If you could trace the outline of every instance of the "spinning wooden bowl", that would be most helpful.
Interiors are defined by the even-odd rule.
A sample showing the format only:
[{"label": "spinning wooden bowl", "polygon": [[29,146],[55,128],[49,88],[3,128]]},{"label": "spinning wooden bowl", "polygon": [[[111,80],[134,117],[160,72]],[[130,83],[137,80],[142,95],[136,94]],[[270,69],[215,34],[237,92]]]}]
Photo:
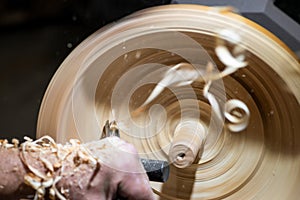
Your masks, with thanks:
[{"label": "spinning wooden bowl", "polygon": [[[269,32],[258,25],[228,10],[192,5],[172,5],[152,8],[138,12],[93,34],[77,47],[62,64],[52,80],[45,95],[40,111],[37,130],[37,137],[47,134],[52,136],[59,142],[65,142],[71,138],[78,138],[84,142],[99,139],[104,124],[107,119],[116,119],[120,126],[122,138],[134,144],[144,158],[169,159],[170,149],[175,136],[174,131],[182,118],[201,121],[206,133],[204,146],[201,138],[193,141],[193,136],[180,136],[178,140],[188,145],[192,150],[193,163],[184,168],[177,168],[172,165],[169,180],[165,183],[151,183],[158,199],[298,199],[300,184],[300,68],[299,63],[293,54],[282,42]],[[203,97],[203,83],[195,82],[190,86],[167,88],[144,109],[136,112],[162,77],[168,67],[183,62],[192,63],[201,70],[205,70],[206,63],[211,61],[220,72],[224,67],[215,54],[216,41],[221,30],[229,30],[238,34],[241,39],[240,45],[244,50],[248,66],[216,82],[212,90],[221,102],[234,98],[243,101],[248,107],[251,113],[249,123],[246,129],[237,133],[229,131],[226,127],[226,122],[220,127],[212,114],[211,104]]]}]

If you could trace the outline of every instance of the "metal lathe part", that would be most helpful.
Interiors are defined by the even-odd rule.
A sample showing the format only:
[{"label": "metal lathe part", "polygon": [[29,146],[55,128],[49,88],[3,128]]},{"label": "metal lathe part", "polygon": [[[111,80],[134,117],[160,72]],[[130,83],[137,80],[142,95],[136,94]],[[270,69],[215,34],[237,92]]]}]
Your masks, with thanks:
[{"label": "metal lathe part", "polygon": [[144,169],[145,169],[150,181],[161,182],[165,182],[168,180],[170,168],[168,162],[166,161],[161,160],[143,159],[142,157],[141,161],[143,165]]}]

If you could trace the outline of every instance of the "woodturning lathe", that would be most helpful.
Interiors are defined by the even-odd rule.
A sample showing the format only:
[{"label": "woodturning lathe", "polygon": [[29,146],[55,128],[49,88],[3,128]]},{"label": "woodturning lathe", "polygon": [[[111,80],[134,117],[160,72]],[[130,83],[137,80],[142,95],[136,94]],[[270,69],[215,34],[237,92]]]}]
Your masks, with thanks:
[{"label": "woodturning lathe", "polygon": [[[258,25],[226,9],[220,9],[191,5],[172,5],[152,8],[138,12],[112,25],[106,27],[93,34],[74,50],[63,63],[52,80],[45,95],[40,111],[37,130],[37,137],[48,134],[60,142],[65,142],[70,138],[78,138],[84,142],[98,139],[106,119],[116,119],[120,125],[121,137],[135,145],[143,157],[169,160],[169,153],[177,125],[184,119],[198,119],[205,130],[205,142],[203,146],[198,144],[199,158],[184,168],[171,167],[170,179],[165,183],[152,183],[153,189],[157,195],[157,199],[297,199],[299,195],[300,179],[300,66],[295,56],[282,42],[269,32]],[[207,63],[213,63],[214,71],[223,71],[225,66],[214,52],[219,38],[227,40],[219,33],[227,29],[240,37],[239,47],[243,49],[247,66],[213,82],[210,91],[216,98],[222,111],[227,100],[236,99],[242,100],[251,112],[247,128],[237,133],[226,129],[227,120],[220,126],[210,103],[203,95],[205,84],[196,81],[188,85],[165,88],[149,105],[147,109],[137,115],[132,114],[148,97],[170,67],[183,62],[192,64],[201,74],[207,71]],[[193,142],[191,138],[185,137],[179,140]],[[233,50],[233,46],[229,45],[228,49]]]}]

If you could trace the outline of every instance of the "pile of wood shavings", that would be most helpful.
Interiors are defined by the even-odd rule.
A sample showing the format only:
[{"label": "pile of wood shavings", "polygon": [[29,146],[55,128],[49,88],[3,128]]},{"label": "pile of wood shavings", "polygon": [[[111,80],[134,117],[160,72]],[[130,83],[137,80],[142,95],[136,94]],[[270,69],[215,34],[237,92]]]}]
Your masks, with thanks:
[{"label": "pile of wood shavings", "polygon": [[[78,140],[72,139],[66,145],[56,144],[52,138],[48,136],[45,136],[35,141],[27,137],[23,137],[26,141],[21,145],[21,158],[23,162],[30,172],[25,175],[24,180],[26,184],[33,188],[36,192],[34,200],[39,200],[44,199],[46,193],[46,189],[49,189],[49,199],[57,199],[64,200],[68,199],[69,194],[69,190],[61,188],[60,192],[57,188],[56,185],[61,179],[64,172],[64,165],[68,162],[65,162],[68,156],[75,155],[73,161],[76,168],[82,164],[87,164],[94,168],[99,166],[100,164],[97,158],[94,158],[88,150],[82,146]],[[43,171],[41,171],[32,165],[28,160],[28,156],[34,153],[38,155],[38,160],[42,163],[44,167]],[[55,162],[49,160],[49,154],[54,154],[56,159],[55,158]],[[8,144],[3,144],[6,146]]]}]

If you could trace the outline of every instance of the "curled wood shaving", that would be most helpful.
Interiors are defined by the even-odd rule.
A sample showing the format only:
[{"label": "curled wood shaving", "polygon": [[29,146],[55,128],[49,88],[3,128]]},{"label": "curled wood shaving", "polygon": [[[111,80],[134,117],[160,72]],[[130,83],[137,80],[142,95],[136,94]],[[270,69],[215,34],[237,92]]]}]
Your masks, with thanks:
[{"label": "curled wood shaving", "polygon": [[[233,132],[238,132],[243,130],[247,127],[250,115],[250,112],[247,106],[241,101],[236,99],[232,99],[228,101],[227,101],[225,105],[225,115],[226,119],[230,121],[232,123],[228,125],[229,130],[230,130]],[[242,109],[244,113],[244,114],[235,110],[235,112],[230,112],[234,110],[235,109]]]},{"label": "curled wood shaving", "polygon": [[53,178],[52,177],[50,178],[49,179],[42,182],[42,186],[45,188],[47,188],[51,186],[52,186],[53,182]]},{"label": "curled wood shaving", "polygon": [[70,141],[70,145],[71,143],[73,146],[77,146],[81,144],[79,140],[75,139],[70,139],[69,143]]},{"label": "curled wood shaving", "polygon": [[[247,62],[244,61],[245,57],[243,53],[243,49],[238,45],[241,40],[240,36],[234,32],[226,29],[219,32],[220,37],[216,40],[218,45],[215,49],[216,54],[219,59],[226,67],[220,74],[220,77],[224,77],[231,74],[235,72],[239,69],[247,66]],[[206,84],[204,88],[204,95],[209,101],[212,107],[213,111],[217,114],[218,118],[224,115],[225,117],[231,124],[228,125],[228,129],[233,132],[238,132],[243,130],[247,127],[249,118],[250,116],[250,112],[247,106],[242,101],[235,99],[228,100],[225,104],[225,109],[222,114],[217,101],[213,94],[209,93],[209,88],[211,85],[212,80],[209,80]],[[225,42],[220,39],[220,38],[224,38],[231,43],[235,45],[233,50],[235,54],[240,54],[235,57],[230,53],[229,49],[225,46]],[[241,113],[238,113],[239,117],[232,115],[231,111],[236,109],[239,108],[243,110],[245,114],[243,117]],[[208,65],[207,69],[209,70],[210,66]]]},{"label": "curled wood shaving", "polygon": [[24,136],[24,140],[27,141],[32,142],[33,140],[27,136]]},{"label": "curled wood shaving", "polygon": [[203,91],[203,95],[209,102],[212,108],[212,110],[219,120],[223,121],[223,119],[221,109],[217,100],[213,94],[209,92],[209,89],[212,83],[212,80],[208,78],[211,75],[213,69],[213,65],[210,61],[207,65],[207,69],[206,70],[208,75],[207,79],[208,77],[207,83],[204,86]]},{"label": "curled wood shaving", "polygon": [[86,148],[82,146],[80,146],[80,150],[78,152],[79,158],[80,156],[83,161],[88,163],[92,165],[92,166],[96,166],[97,162],[98,163],[97,159],[94,158],[87,148]]},{"label": "curled wood shaving", "polygon": [[6,143],[4,147],[8,149],[8,148],[12,148],[16,146],[15,145],[7,143],[7,145]]},{"label": "curled wood shaving", "polygon": [[[223,111],[220,106],[215,96],[209,90],[212,84],[212,82],[218,80],[235,72],[239,69],[247,66],[248,63],[245,60],[244,49],[239,45],[241,41],[241,37],[237,33],[229,29],[225,29],[220,31],[216,41],[217,45],[215,49],[215,52],[219,60],[225,65],[225,69],[222,71],[217,73],[213,73],[213,64],[209,61],[207,65],[206,74],[202,74],[195,70],[192,64],[186,63],[180,63],[170,68],[166,73],[164,77],[156,86],[152,92],[143,104],[137,109],[133,113],[138,113],[145,110],[146,105],[150,103],[154,99],[163,91],[165,87],[172,86],[179,86],[188,85],[196,81],[206,81],[203,90],[203,95],[209,102],[212,108],[213,112],[219,120],[224,121],[224,115],[232,124],[228,125],[229,130],[235,132],[243,130],[247,127],[250,114],[249,110],[245,104],[238,100],[229,101],[224,105],[231,108],[234,106],[240,108],[242,107],[246,114],[245,116],[238,120],[232,120],[233,116],[226,111],[228,110]],[[225,42],[228,42],[234,45],[232,54],[227,47]]]},{"label": "curled wood shaving", "polygon": [[15,147],[15,145],[13,144],[11,144],[7,141],[9,140],[3,139],[5,140],[0,140],[0,147],[3,148],[7,149]]},{"label": "curled wood shaving", "polygon": [[51,197],[53,198],[51,199],[55,199],[55,197],[56,197],[61,200],[67,200],[64,195],[60,193],[56,187],[56,184],[60,181],[62,177],[61,176],[57,176],[53,182],[51,189],[55,192],[52,192],[56,195]]},{"label": "curled wood shaving", "polygon": [[[57,182],[63,177],[60,175],[56,175],[55,172],[60,168],[60,174],[64,173],[63,172],[64,166],[64,162],[70,154],[76,154],[73,161],[76,166],[83,164],[89,164],[93,166],[96,166],[100,164],[98,160],[92,156],[90,152],[80,144],[80,140],[72,139],[66,145],[56,144],[52,138],[48,136],[45,136],[35,141],[27,137],[23,138],[27,141],[21,145],[22,161],[26,165],[30,172],[24,176],[24,180],[26,184],[32,187],[36,192],[34,199],[44,199],[46,189],[49,189],[49,195],[50,199],[57,199],[64,200],[67,198],[63,195],[68,194],[68,190],[63,190],[60,193],[56,187]],[[34,167],[28,162],[26,153],[30,154],[34,152],[39,155],[39,159],[45,167],[46,173],[40,171]],[[57,160],[54,164],[48,159],[49,153],[56,155]]]},{"label": "curled wood shaving", "polygon": [[40,189],[39,187],[36,191],[36,194],[34,198],[34,200],[43,200],[44,198],[45,193],[45,189],[40,187]]},{"label": "curled wood shaving", "polygon": [[3,146],[7,143],[9,142],[5,139],[4,140],[0,140],[1,147],[2,146]]},{"label": "curled wood shaving", "polygon": [[57,145],[56,153],[59,160],[65,160],[67,156],[71,154],[73,152],[66,147],[68,146],[63,146],[60,144]]},{"label": "curled wood shaving", "polygon": [[49,190],[49,197],[51,200],[55,200],[56,193],[54,189],[51,187]]},{"label": "curled wood shaving", "polygon": [[31,186],[32,188],[36,190],[40,187],[41,187],[42,184],[41,183],[42,179],[38,178],[38,177],[31,173],[29,173],[24,176],[24,180],[26,184]]},{"label": "curled wood shaving", "polygon": [[13,137],[12,142],[15,148],[18,148],[19,144],[19,140],[15,138],[14,139]]},{"label": "curled wood shaving", "polygon": [[[226,46],[217,46],[215,50],[216,54],[222,63],[228,67],[221,73],[228,75],[232,73],[238,69],[247,66],[247,62],[239,60],[243,57],[241,57],[238,59],[234,57],[233,56],[230,52]],[[230,72],[227,72],[228,71]]]},{"label": "curled wood shaving", "polygon": [[222,121],[223,121],[223,116],[221,110],[221,109],[217,100],[213,94],[209,92],[209,88],[210,88],[212,82],[210,80],[204,87],[203,91],[203,95],[209,102],[212,108],[213,113],[218,117],[216,118]]},{"label": "curled wood shaving", "polygon": [[[26,152],[31,152],[28,150],[34,150],[32,151],[38,152],[39,148],[32,148],[34,149],[30,148],[33,147],[30,145],[33,145],[32,141],[28,140],[21,145],[22,155],[23,161],[24,163],[30,171],[38,177],[42,179],[47,179],[47,178],[44,173],[41,172],[37,169],[30,165],[27,161],[26,156]],[[25,137],[24,139],[26,140]]]},{"label": "curled wood shaving", "polygon": [[176,86],[176,87],[188,85],[192,84],[199,76],[199,74],[191,64],[182,62],[182,63],[177,64],[172,67],[165,73],[164,77],[156,86],[152,92],[146,100],[141,107],[143,107],[148,104],[153,100],[167,87],[172,86]]},{"label": "curled wood shaving", "polygon": [[50,172],[54,172],[54,167],[52,163],[46,159],[42,157],[38,158],[41,160],[44,165]]},{"label": "curled wood shaving", "polygon": [[220,45],[224,45],[226,40],[228,43],[229,41],[229,43],[237,45],[238,44],[241,42],[241,38],[240,35],[233,31],[229,29],[223,29],[218,32],[217,44]]}]

